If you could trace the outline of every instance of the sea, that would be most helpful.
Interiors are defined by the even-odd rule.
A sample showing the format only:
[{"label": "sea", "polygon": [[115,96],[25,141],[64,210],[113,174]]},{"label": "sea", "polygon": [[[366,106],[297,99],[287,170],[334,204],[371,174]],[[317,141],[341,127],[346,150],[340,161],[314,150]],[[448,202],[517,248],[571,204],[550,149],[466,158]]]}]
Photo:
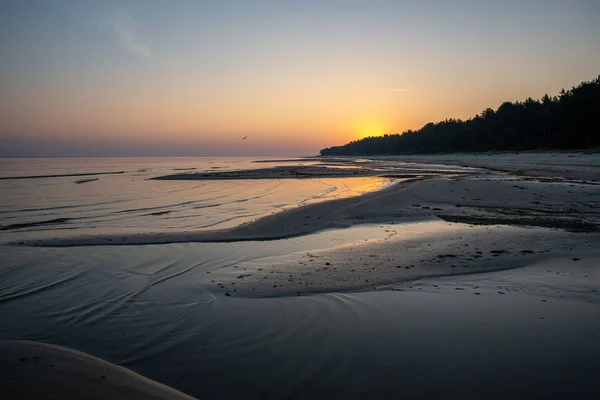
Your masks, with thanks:
[{"label": "sea", "polygon": [[390,183],[389,179],[372,177],[364,178],[345,178],[261,180],[164,181],[150,179],[168,174],[245,170],[290,165],[313,165],[319,161],[285,158],[97,158],[8,159],[0,159],[0,233],[2,241],[96,234],[168,232],[230,228],[280,211],[313,203],[353,196],[378,189]]}]

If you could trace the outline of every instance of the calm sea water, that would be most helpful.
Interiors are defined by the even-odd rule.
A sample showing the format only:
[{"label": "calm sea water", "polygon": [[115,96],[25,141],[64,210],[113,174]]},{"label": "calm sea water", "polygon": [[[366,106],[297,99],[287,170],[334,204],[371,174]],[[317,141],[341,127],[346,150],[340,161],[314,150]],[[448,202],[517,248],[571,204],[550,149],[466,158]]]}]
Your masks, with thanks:
[{"label": "calm sea water", "polygon": [[[0,231],[3,241],[95,233],[173,231],[229,228],[286,209],[316,202],[352,196],[378,189],[389,181],[382,178],[336,178],[301,180],[176,181],[156,181],[149,178],[173,173],[253,169],[292,164],[308,165],[316,162],[294,160],[264,163],[255,162],[264,159],[242,158],[78,158],[74,159],[0,159],[0,178],[43,176],[39,178],[0,180]],[[99,175],[75,176],[79,174],[103,174]]]}]

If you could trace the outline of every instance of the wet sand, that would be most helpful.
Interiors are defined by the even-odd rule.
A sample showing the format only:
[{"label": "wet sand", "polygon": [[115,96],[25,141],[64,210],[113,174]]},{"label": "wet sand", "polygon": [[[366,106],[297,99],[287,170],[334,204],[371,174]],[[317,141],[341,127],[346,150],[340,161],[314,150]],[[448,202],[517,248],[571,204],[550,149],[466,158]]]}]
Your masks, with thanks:
[{"label": "wet sand", "polygon": [[152,180],[229,180],[252,179],[303,179],[318,178],[376,176],[379,174],[376,170],[358,167],[350,168],[342,168],[318,166],[280,166],[271,168],[233,171],[225,171],[198,173],[185,173],[165,175],[152,178]]},{"label": "wet sand", "polygon": [[14,396],[19,399],[63,399],[67,400],[86,399],[154,399],[193,400],[193,398],[166,386],[152,381],[122,367],[117,366],[92,356],[62,347],[43,343],[27,341],[0,341],[0,387],[4,396]]},{"label": "wet sand", "polygon": [[[380,240],[359,240],[330,249],[304,251],[247,261],[215,271],[203,285],[212,292],[234,297],[302,296],[313,293],[348,292],[383,290],[404,290],[418,281],[439,277],[483,274],[499,271],[522,268],[552,260],[561,260],[565,267],[575,268],[582,265],[600,265],[600,255],[596,248],[600,240],[600,234],[572,233],[559,230],[505,226],[472,226],[432,220],[424,222],[407,222],[380,226],[388,235]],[[597,289],[600,283],[590,282],[592,289]]]},{"label": "wet sand", "polygon": [[598,152],[589,154],[573,152],[552,153],[542,152],[520,153],[459,154],[432,155],[426,156],[389,156],[373,157],[372,159],[381,161],[386,160],[394,162],[408,162],[427,163],[473,167],[512,173],[519,176],[558,178],[570,180],[588,180],[599,183],[600,154]]}]

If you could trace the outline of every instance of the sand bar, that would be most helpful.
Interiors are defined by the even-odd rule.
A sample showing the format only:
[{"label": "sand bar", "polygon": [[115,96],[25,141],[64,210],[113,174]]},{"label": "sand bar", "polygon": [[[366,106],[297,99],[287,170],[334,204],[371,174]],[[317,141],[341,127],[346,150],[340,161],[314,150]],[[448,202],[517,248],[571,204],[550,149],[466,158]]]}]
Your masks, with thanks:
[{"label": "sand bar", "polygon": [[0,385],[3,395],[11,394],[16,399],[111,399],[155,399],[192,400],[193,398],[171,388],[143,377],[135,372],[81,352],[54,345],[36,342],[11,340],[12,341],[0,341]]},{"label": "sand bar", "polygon": [[228,180],[251,179],[308,179],[313,178],[344,177],[353,177],[376,176],[380,174],[378,171],[366,168],[354,167],[356,168],[341,168],[317,166],[279,166],[279,167],[245,170],[195,173],[183,173],[160,176],[151,179],[156,180]]}]

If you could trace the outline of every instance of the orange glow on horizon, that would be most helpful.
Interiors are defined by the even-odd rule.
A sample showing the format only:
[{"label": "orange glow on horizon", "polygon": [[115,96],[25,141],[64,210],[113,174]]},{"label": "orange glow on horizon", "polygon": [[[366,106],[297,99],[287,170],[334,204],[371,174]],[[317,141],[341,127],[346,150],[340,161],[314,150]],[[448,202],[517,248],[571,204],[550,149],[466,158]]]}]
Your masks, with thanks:
[{"label": "orange glow on horizon", "polygon": [[356,130],[356,135],[355,133],[356,140],[365,139],[363,138],[371,137],[382,136],[391,132],[389,127],[380,122],[374,121],[371,121],[360,124]]}]

